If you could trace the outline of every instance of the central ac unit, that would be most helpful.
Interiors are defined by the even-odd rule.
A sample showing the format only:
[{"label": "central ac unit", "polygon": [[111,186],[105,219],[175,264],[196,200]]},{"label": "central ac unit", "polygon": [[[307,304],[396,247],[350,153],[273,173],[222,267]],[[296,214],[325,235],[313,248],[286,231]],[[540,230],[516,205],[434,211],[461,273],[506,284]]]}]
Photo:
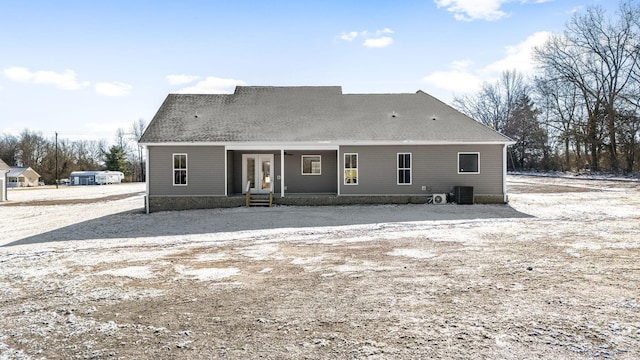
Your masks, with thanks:
[{"label": "central ac unit", "polygon": [[442,204],[446,204],[447,202],[447,195],[443,193],[439,194],[433,194],[433,204],[439,205]]}]

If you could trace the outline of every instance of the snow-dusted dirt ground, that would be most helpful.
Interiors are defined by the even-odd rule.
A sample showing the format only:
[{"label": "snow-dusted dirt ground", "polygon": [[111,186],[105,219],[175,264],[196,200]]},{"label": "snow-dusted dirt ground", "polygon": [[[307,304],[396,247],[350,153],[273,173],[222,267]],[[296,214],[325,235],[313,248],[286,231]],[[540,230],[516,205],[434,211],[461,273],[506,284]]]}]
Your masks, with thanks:
[{"label": "snow-dusted dirt ground", "polygon": [[9,190],[9,202],[0,206],[0,359],[82,359],[86,358],[159,359],[263,358],[267,359],[332,358],[412,359],[423,358],[570,359],[593,358],[640,359],[640,182],[509,176],[510,205],[432,205],[242,208],[142,214],[143,184]]}]

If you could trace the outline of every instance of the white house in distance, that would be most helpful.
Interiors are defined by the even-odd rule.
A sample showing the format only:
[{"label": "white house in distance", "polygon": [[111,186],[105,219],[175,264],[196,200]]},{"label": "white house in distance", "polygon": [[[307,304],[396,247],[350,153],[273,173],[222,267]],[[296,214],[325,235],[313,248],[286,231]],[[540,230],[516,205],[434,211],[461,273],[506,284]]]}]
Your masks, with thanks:
[{"label": "white house in distance", "polygon": [[11,168],[7,175],[8,183],[8,188],[25,187],[32,187],[39,186],[39,182],[40,176],[37,172],[30,167],[11,167]]},{"label": "white house in distance", "polygon": [[0,159],[0,202],[7,201],[7,174],[10,170],[12,168],[5,163],[5,162]]},{"label": "white house in distance", "polygon": [[270,87],[238,86],[233,94],[169,94],[139,140],[147,152],[147,211],[238,206],[244,205],[243,194],[267,194],[277,204],[327,205],[332,204],[393,203],[428,203],[430,199],[441,200],[458,189],[464,189],[465,202],[506,203],[506,149],[513,141],[424,92],[396,94],[344,94],[339,86]]},{"label": "white house in distance", "polygon": [[72,186],[81,185],[103,185],[121,183],[124,178],[124,173],[117,171],[75,171],[70,174],[69,184]]}]

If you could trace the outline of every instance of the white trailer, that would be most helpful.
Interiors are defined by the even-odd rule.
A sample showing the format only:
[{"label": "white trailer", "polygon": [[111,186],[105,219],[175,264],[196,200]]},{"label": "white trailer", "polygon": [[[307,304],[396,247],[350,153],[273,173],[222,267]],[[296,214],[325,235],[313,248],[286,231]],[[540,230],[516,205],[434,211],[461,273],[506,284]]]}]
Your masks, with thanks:
[{"label": "white trailer", "polygon": [[114,184],[121,183],[124,178],[124,173],[117,171],[79,171],[75,172],[72,172],[70,176],[70,185],[99,185]]}]

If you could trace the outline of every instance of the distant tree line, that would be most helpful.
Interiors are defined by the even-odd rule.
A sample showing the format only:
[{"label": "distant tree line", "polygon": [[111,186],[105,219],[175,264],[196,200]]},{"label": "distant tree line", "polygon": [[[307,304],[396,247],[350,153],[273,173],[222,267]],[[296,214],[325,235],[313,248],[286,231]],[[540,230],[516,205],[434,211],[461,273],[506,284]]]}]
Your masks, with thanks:
[{"label": "distant tree line", "polygon": [[534,49],[534,58],[539,68],[537,75],[528,80],[514,70],[504,72],[499,80],[493,83],[484,83],[478,93],[454,98],[454,106],[475,119],[512,138],[517,143],[509,149],[508,168],[518,170],[584,170],[632,173],[640,170],[640,7],[633,1],[622,1],[615,16],[608,16],[602,7],[594,6],[574,15],[567,24],[563,34],[552,35],[545,44]]},{"label": "distant tree line", "polygon": [[[147,124],[141,119],[132,124],[130,131],[126,132],[121,128],[116,131],[114,145],[108,146],[106,140],[69,140],[62,137],[57,138],[57,166],[58,179],[69,178],[71,172],[76,171],[107,170],[120,171],[124,173],[126,181],[145,181],[145,168],[142,148],[138,145],[138,141]],[[3,134],[0,138],[0,158],[10,166],[29,166],[41,175],[41,180],[47,184],[55,184],[56,178],[56,135],[44,137],[42,133],[25,129],[18,136]]]}]

